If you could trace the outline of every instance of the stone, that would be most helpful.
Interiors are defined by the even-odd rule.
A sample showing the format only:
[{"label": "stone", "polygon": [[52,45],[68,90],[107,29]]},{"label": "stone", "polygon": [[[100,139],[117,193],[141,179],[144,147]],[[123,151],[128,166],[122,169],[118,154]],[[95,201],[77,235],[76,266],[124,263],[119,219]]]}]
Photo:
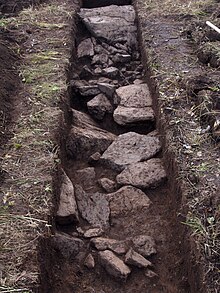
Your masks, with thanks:
[{"label": "stone", "polygon": [[91,84],[84,80],[80,80],[75,81],[71,81],[70,84],[74,89],[75,90],[77,90],[81,95],[85,97],[98,95],[100,92],[100,91],[97,85]]},{"label": "stone", "polygon": [[100,75],[102,73],[102,69],[99,67],[97,67],[94,71],[95,76],[96,75]]},{"label": "stone", "polygon": [[114,78],[118,75],[119,71],[119,69],[115,67],[108,67],[104,69],[103,68],[102,73],[103,75],[110,78]]},{"label": "stone", "polygon": [[126,125],[133,124],[139,122],[151,122],[155,120],[155,117],[153,109],[150,107],[137,108],[131,107],[118,106],[114,112],[113,116],[116,123],[120,125]]},{"label": "stone", "polygon": [[104,117],[106,113],[111,113],[113,112],[113,108],[111,104],[105,95],[101,93],[95,97],[87,103],[87,107],[90,114],[95,118],[99,120],[102,120]]},{"label": "stone", "polygon": [[132,240],[134,249],[140,254],[145,257],[147,257],[151,255],[156,253],[156,246],[155,242],[152,237],[145,235],[141,235],[134,237]]},{"label": "stone", "polygon": [[104,250],[106,251],[100,251],[99,254],[99,259],[101,264],[109,274],[117,278],[124,279],[126,279],[131,272],[130,268],[119,258],[112,252],[108,250]]},{"label": "stone", "polygon": [[96,152],[103,153],[108,147],[116,137],[115,135],[107,131],[100,129],[97,123],[88,115],[75,110],[73,112],[73,125],[69,133],[66,143],[66,150],[68,155],[74,158],[81,158],[85,159],[89,157]]},{"label": "stone", "polygon": [[76,185],[75,188],[75,194],[79,211],[83,219],[87,221],[90,225],[101,227],[104,227],[109,225],[109,217],[110,213],[109,202],[105,199],[104,195],[97,192],[97,193],[86,193],[80,185]]},{"label": "stone", "polygon": [[155,279],[159,277],[155,272],[149,269],[148,268],[145,272],[145,276],[150,279]]},{"label": "stone", "polygon": [[130,107],[139,108],[148,107],[152,106],[152,99],[150,94],[149,89],[147,84],[143,83],[144,84],[133,84],[121,87],[119,87],[116,91],[117,97],[116,102],[121,105],[119,106]]},{"label": "stone", "polygon": [[102,155],[100,159],[101,162],[107,165],[111,168],[117,170],[115,171],[120,171],[124,169],[127,165],[138,162],[148,160],[159,152],[161,148],[160,143],[158,138],[139,134],[134,132],[129,132],[118,136],[110,146],[106,150]]},{"label": "stone", "polygon": [[91,238],[100,236],[104,233],[103,229],[99,228],[92,228],[88,230],[84,233],[84,237],[87,238]]},{"label": "stone", "polygon": [[112,99],[115,92],[115,86],[107,83],[98,83],[98,86],[99,90],[109,98]]},{"label": "stone", "polygon": [[109,193],[110,192],[114,192],[117,186],[116,182],[111,180],[107,178],[101,178],[99,181],[99,183],[104,190]]},{"label": "stone", "polygon": [[63,233],[56,233],[53,237],[52,235],[51,241],[52,246],[54,249],[59,251],[64,258],[69,259],[74,257],[80,253],[84,248],[84,244],[83,241],[78,238],[75,238],[68,235],[66,235]]},{"label": "stone", "polygon": [[99,237],[91,240],[91,242],[95,247],[97,250],[102,251],[108,249],[113,251],[118,254],[124,254],[127,252],[128,248],[128,243],[125,241],[123,241],[112,239],[100,237]]},{"label": "stone", "polygon": [[93,74],[93,73],[90,68],[86,65],[84,65],[80,73],[80,77],[81,79],[86,78],[94,75]]},{"label": "stone", "polygon": [[78,222],[78,211],[76,202],[75,198],[75,194],[74,187],[71,181],[64,171],[62,169],[61,180],[62,184],[61,182],[60,194],[59,199],[58,210],[56,214],[56,222],[61,225],[65,225],[70,224],[74,222]]},{"label": "stone", "polygon": [[112,59],[114,63],[127,63],[131,61],[131,55],[129,54],[121,54],[117,53]]},{"label": "stone", "polygon": [[167,176],[161,160],[162,159],[154,158],[144,162],[140,162],[131,164],[124,169],[118,176],[117,174],[116,180],[119,185],[132,185],[139,188],[154,188],[158,186],[164,182]]},{"label": "stone", "polygon": [[135,79],[133,83],[137,85],[144,83],[144,81],[140,79]]},{"label": "stone", "polygon": [[88,38],[84,40],[78,45],[77,52],[77,54],[78,58],[85,57],[92,57],[94,54],[94,47],[91,39],[89,38]]},{"label": "stone", "polygon": [[98,152],[97,152],[93,154],[89,157],[89,163],[92,164],[98,162],[99,158],[100,160],[101,154]]},{"label": "stone", "polygon": [[108,54],[103,53],[101,54],[94,55],[94,56],[91,63],[92,65],[96,64],[101,65],[108,63],[108,58],[109,60]]},{"label": "stone", "polygon": [[80,182],[85,189],[86,190],[91,188],[94,184],[96,176],[95,168],[93,167],[89,167],[79,170],[76,171],[76,175],[75,175],[77,182]]},{"label": "stone", "polygon": [[131,39],[133,34],[136,38],[136,33],[137,29],[135,23],[135,12],[133,6],[129,5],[121,6],[110,5],[110,6],[103,7],[90,9],[81,9],[79,14],[83,22],[92,35],[98,38],[101,38],[113,43],[122,42],[127,42]]},{"label": "stone", "polygon": [[93,256],[91,255],[93,254],[88,254],[84,261],[84,265],[89,269],[93,269],[95,266],[95,261]]},{"label": "stone", "polygon": [[124,186],[114,193],[109,194],[107,197],[110,203],[111,217],[117,217],[115,216],[125,215],[133,213],[137,213],[145,209],[149,208],[151,202],[150,200],[144,192],[132,186]]},{"label": "stone", "polygon": [[141,255],[136,252],[131,248],[127,253],[125,257],[125,263],[131,265],[135,266],[139,268],[146,268],[153,265],[152,264],[152,263],[146,259]]}]

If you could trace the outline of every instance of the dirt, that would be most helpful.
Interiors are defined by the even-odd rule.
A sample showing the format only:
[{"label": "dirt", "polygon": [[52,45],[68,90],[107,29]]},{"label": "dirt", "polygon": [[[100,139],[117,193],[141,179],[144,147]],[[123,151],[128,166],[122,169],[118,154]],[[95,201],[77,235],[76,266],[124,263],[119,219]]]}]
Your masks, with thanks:
[{"label": "dirt", "polygon": [[[93,65],[90,57],[77,59],[77,48],[84,38],[91,38],[91,33],[79,19],[74,19],[71,40],[73,46],[67,76],[68,94],[60,99],[60,107],[64,113],[64,120],[60,119],[58,134],[60,146],[59,162],[53,180],[54,205],[50,217],[52,225],[50,236],[41,235],[39,242],[39,263],[40,273],[39,282],[33,292],[57,293],[64,292],[102,293],[115,292],[147,292],[151,293],[166,292],[219,292],[219,286],[219,195],[219,90],[219,58],[218,53],[219,37],[205,26],[204,21],[210,17],[218,21],[219,13],[213,4],[204,8],[205,18],[184,13],[169,13],[163,16],[162,5],[155,12],[152,7],[148,10],[142,0],[135,2],[136,15],[138,28],[138,46],[129,51],[132,57],[127,67],[121,64],[115,63],[120,73],[115,77],[110,77],[109,82],[119,87],[131,84],[137,79],[141,79],[150,87],[156,121],[140,122],[125,126],[117,124],[112,113],[105,114],[104,119],[95,119],[86,104],[96,95],[83,96],[73,82],[85,80],[97,82],[97,77],[94,77],[93,70],[103,67],[103,63]],[[126,241],[141,235],[151,236],[156,242],[156,254],[146,257],[152,264],[151,270],[155,276],[150,278],[147,270],[131,266],[131,273],[126,280],[120,280],[109,274],[100,262],[98,250],[92,246],[90,240],[83,237],[83,232],[92,227],[79,211],[79,221],[66,225],[59,225],[56,221],[56,214],[62,188],[61,175],[64,169],[74,186],[82,185],[88,197],[95,193],[99,193],[104,197],[108,196],[98,182],[102,178],[109,178],[115,182],[119,171],[113,170],[99,161],[91,161],[84,153],[77,157],[74,153],[82,153],[82,146],[77,142],[77,151],[68,152],[67,143],[71,129],[78,126],[71,110],[75,110],[94,118],[97,128],[118,136],[132,131],[146,136],[157,130],[152,134],[159,138],[163,149],[154,156],[163,160],[168,180],[155,188],[141,188],[152,203],[149,209],[134,210],[129,214],[124,213],[115,217],[110,214],[109,226],[104,227],[103,237]],[[12,49],[24,39],[24,34],[16,35],[5,29],[1,31],[0,60],[0,68],[4,75],[0,82],[1,109],[0,124],[0,136],[2,152],[7,141],[12,135],[10,128],[13,124],[16,116],[18,103],[15,99],[21,86],[17,70],[18,57]],[[82,242],[84,246],[78,254],[68,257],[72,248],[65,250],[65,243],[60,247],[54,235],[69,236]],[[0,1],[1,13],[16,14],[21,8],[39,1]],[[84,1],[82,6],[87,8],[107,6],[111,4],[128,5],[130,1],[107,1]],[[88,167],[95,167],[95,178],[80,177],[77,172]],[[90,269],[84,265],[84,261],[89,252],[94,257],[95,267]],[[96,37],[96,45],[109,44],[105,39]],[[82,68],[86,65],[90,69],[85,73]],[[118,107],[110,100],[114,110]],[[119,255],[120,259],[125,260],[125,255]],[[88,126],[86,121],[82,131]],[[127,71],[132,72],[127,77]]]}]

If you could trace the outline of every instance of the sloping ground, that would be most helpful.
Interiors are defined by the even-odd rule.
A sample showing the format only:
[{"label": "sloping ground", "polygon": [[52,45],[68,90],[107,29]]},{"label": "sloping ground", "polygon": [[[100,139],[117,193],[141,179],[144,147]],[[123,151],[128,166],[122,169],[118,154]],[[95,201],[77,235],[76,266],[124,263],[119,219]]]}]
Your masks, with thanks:
[{"label": "sloping ground", "polygon": [[[191,244],[191,255],[194,264],[198,263],[197,270],[204,285],[201,292],[218,292],[220,287],[219,280],[219,259],[220,255],[219,236],[219,189],[220,185],[219,174],[220,159],[219,154],[219,60],[219,35],[206,26],[205,21],[209,20],[219,26],[219,1],[184,1],[184,4],[180,1],[139,1],[137,3],[142,43],[145,50],[144,55],[152,71],[152,87],[158,86],[155,94],[158,98],[160,107],[158,113],[161,118],[157,121],[162,133],[167,133],[163,139],[164,145],[167,150],[168,172],[172,172],[174,166],[179,169],[176,181],[181,188],[182,196],[182,215],[186,217],[185,224],[191,228],[191,233],[187,237]],[[200,291],[196,285],[196,280],[193,280],[195,286],[192,292]],[[195,269],[191,268],[189,279],[193,276]]]},{"label": "sloping ground", "polygon": [[[5,175],[5,179],[1,187],[0,231],[1,239],[1,250],[0,261],[1,279],[0,292],[32,292],[32,288],[38,283],[39,270],[37,256],[37,248],[39,237],[45,233],[50,233],[48,217],[51,213],[52,192],[52,184],[51,175],[56,165],[58,148],[54,142],[54,131],[58,129],[60,113],[58,106],[60,99],[65,93],[65,68],[68,62],[70,45],[68,42],[70,30],[71,15],[74,15],[74,1],[48,1],[48,3],[37,8],[29,8],[24,10],[15,18],[1,18],[1,25],[4,38],[2,47],[4,48],[1,65],[7,64],[2,71],[1,86],[5,87],[2,81],[6,81],[7,96],[1,95],[2,112],[9,103],[11,110],[12,108],[10,125],[10,138],[1,150],[1,169]],[[11,90],[18,84],[15,68],[18,73],[23,84],[18,94]],[[16,57],[6,48],[10,45],[21,57],[20,65],[16,64]],[[70,16],[69,12],[70,8],[72,12]],[[11,42],[5,43],[5,39]]]}]

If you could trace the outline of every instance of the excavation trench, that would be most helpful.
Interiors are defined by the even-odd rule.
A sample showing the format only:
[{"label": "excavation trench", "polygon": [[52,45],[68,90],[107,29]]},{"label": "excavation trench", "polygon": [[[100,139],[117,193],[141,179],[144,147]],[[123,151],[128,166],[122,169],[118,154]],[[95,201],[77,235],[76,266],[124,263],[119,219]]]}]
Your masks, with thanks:
[{"label": "excavation trench", "polygon": [[41,292],[95,292],[99,293],[118,292],[190,292],[183,248],[184,231],[177,216],[180,198],[171,186],[172,179],[166,178],[176,174],[167,174],[161,146],[161,134],[156,130],[157,121],[155,103],[149,90],[150,85],[147,80],[148,73],[142,65],[140,47],[138,43],[138,35],[137,22],[134,8],[129,1],[84,1],[77,20],[77,30],[73,40],[74,46],[68,78],[69,86],[69,99],[63,107],[66,116],[63,124],[61,148],[61,165],[54,181],[56,194],[54,218],[54,236],[42,240],[40,249],[41,265]]}]

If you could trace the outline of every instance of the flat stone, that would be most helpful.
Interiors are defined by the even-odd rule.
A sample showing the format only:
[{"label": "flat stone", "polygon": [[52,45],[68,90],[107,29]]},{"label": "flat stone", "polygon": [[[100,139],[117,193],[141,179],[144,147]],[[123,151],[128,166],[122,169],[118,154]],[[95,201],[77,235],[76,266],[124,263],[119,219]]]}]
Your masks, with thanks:
[{"label": "flat stone", "polygon": [[145,83],[144,82],[144,81],[140,79],[135,79],[133,83],[137,85]]},{"label": "flat stone", "polygon": [[113,108],[107,97],[103,94],[101,93],[88,102],[87,105],[89,113],[95,118],[99,120],[102,120],[104,117],[106,113],[111,113],[113,112]]},{"label": "flat stone", "polygon": [[129,54],[121,54],[117,53],[113,58],[114,59],[112,59],[114,63],[127,63],[131,61],[131,55]]},{"label": "flat stone", "polygon": [[89,269],[91,269],[95,267],[95,261],[93,256],[91,255],[93,254],[88,254],[88,256],[86,257],[84,261],[84,265]]},{"label": "flat stone", "polygon": [[150,107],[137,108],[131,107],[118,106],[114,112],[113,116],[116,123],[120,125],[124,125],[133,124],[139,122],[151,122],[155,120],[155,117],[153,109]]},{"label": "flat stone", "polygon": [[82,95],[80,96],[86,96],[84,97],[90,96],[97,95],[101,92],[100,91],[97,85],[91,84],[90,84],[86,81],[82,80],[78,80],[76,81],[72,81],[71,80],[70,85]]},{"label": "flat stone", "polygon": [[107,149],[103,154],[100,159],[103,163],[109,166],[109,167],[118,171],[123,170],[127,165],[138,162],[147,160],[149,159],[159,152],[161,148],[160,143],[158,138],[144,135],[138,134],[134,132],[129,132],[118,136],[115,140]]},{"label": "flat stone", "polygon": [[126,279],[131,272],[130,268],[119,258],[112,252],[108,250],[103,251],[99,252],[99,259],[101,264],[109,274],[117,278],[124,279]]},{"label": "flat stone", "polygon": [[118,75],[119,71],[119,69],[115,67],[108,67],[102,70],[103,75],[110,78],[114,78]]},{"label": "flat stone", "polygon": [[92,57],[94,54],[94,47],[91,39],[89,38],[88,38],[84,40],[78,45],[77,52],[78,58],[85,57]]},{"label": "flat stone", "polygon": [[111,180],[107,178],[101,178],[99,181],[100,184],[103,189],[107,192],[114,192],[116,188],[117,185],[116,182]]},{"label": "flat stone", "polygon": [[88,230],[84,233],[84,237],[87,238],[91,238],[100,236],[104,233],[103,229],[99,228],[92,228]]},{"label": "flat stone", "polygon": [[149,89],[147,84],[143,83],[144,84],[133,84],[121,87],[116,90],[117,98],[115,101],[118,104],[120,104],[120,106],[138,108],[148,107],[152,106],[152,99],[150,94]]},{"label": "flat stone", "polygon": [[115,138],[116,136],[113,134],[104,130],[100,129],[97,123],[88,115],[75,110],[73,112],[73,125],[70,131],[66,142],[66,146],[67,154],[72,157],[77,158],[82,158],[84,159],[90,156],[96,152],[100,152],[101,153],[105,151]]},{"label": "flat stone", "polygon": [[79,170],[77,170],[75,174],[75,179],[76,177],[77,182],[80,182],[85,190],[90,189],[93,185],[94,187],[94,182],[96,182],[96,175],[95,168],[93,167],[89,167]]},{"label": "flat stone", "polygon": [[54,248],[59,251],[64,258],[68,259],[76,256],[80,252],[84,249],[84,245],[83,241],[78,238],[75,238],[68,235],[66,235],[62,233],[57,233],[53,236],[52,236],[51,240],[53,248]]},{"label": "flat stone", "polygon": [[145,257],[147,257],[151,255],[156,253],[156,246],[155,242],[152,237],[145,235],[141,235],[134,237],[132,240],[135,251],[136,251],[140,254]]},{"label": "flat stone", "polygon": [[128,42],[131,37],[130,35],[135,35],[137,30],[135,23],[134,25],[135,19],[135,13],[134,9],[131,5],[119,6],[111,5],[105,7],[89,9],[81,9],[79,14],[86,27],[90,31],[92,35],[98,38],[102,38],[108,41],[113,42]]},{"label": "flat stone", "polygon": [[98,250],[102,251],[108,249],[113,251],[118,254],[124,254],[126,253],[128,249],[128,245],[126,241],[123,241],[112,239],[100,237],[99,238],[95,238],[91,240],[91,242],[95,247]]},{"label": "flat stone", "polygon": [[143,256],[136,252],[131,248],[127,253],[125,257],[125,263],[131,265],[135,266],[139,268],[146,268],[153,265],[152,264],[152,263],[143,257]]},{"label": "flat stone", "polygon": [[124,169],[116,178],[117,181],[119,185],[132,185],[139,188],[147,188],[152,187],[154,188],[158,186],[165,181],[166,177],[166,173],[161,160],[162,159],[154,158],[144,162],[140,162],[131,164]]},{"label": "flat stone", "polygon": [[115,92],[115,86],[107,83],[98,83],[98,86],[99,90],[109,98],[112,99]]},{"label": "flat stone", "polygon": [[143,210],[144,209],[149,208],[151,202],[150,200],[144,192],[132,186],[124,186],[114,193],[109,194],[107,197],[108,198],[110,203],[111,217],[115,217],[121,215],[126,215],[130,213],[137,213]]},{"label": "flat stone", "polygon": [[78,211],[76,202],[75,198],[75,194],[74,187],[71,181],[64,171],[62,170],[61,178],[62,184],[61,184],[59,200],[58,209],[56,216],[56,222],[61,225],[65,225],[73,223],[78,221]]},{"label": "flat stone", "polygon": [[80,185],[76,185],[75,188],[75,194],[79,211],[83,219],[85,220],[90,224],[97,227],[108,226],[109,222],[109,217],[110,213],[109,202],[106,200],[104,195],[97,192],[98,193],[86,193]]}]

